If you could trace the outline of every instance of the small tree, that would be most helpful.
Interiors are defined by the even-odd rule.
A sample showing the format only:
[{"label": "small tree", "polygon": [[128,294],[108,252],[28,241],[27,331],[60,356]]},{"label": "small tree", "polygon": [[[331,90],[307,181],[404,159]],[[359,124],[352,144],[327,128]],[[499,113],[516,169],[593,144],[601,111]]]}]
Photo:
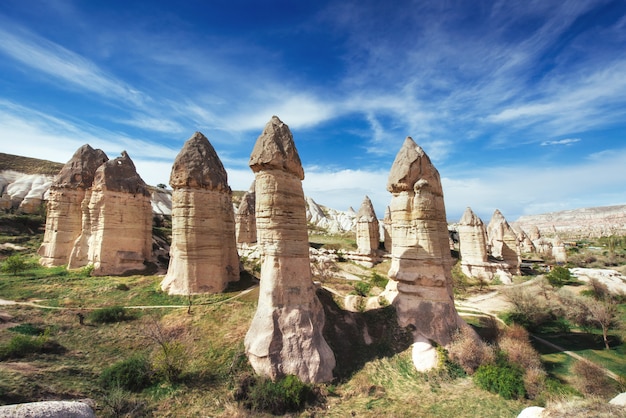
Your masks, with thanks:
[{"label": "small tree", "polygon": [[588,320],[600,326],[602,330],[604,344],[606,349],[610,349],[608,338],[608,332],[610,328],[617,325],[617,305],[613,302],[609,300],[603,301],[595,301],[595,300],[587,304],[588,314]]},{"label": "small tree", "polygon": [[571,281],[572,277],[571,272],[566,267],[556,266],[545,276],[548,281],[552,287],[556,288],[560,288]]},{"label": "small tree", "polygon": [[14,275],[22,272],[27,269],[27,264],[23,256],[19,254],[15,254],[7,258],[2,265],[2,271],[10,273]]}]

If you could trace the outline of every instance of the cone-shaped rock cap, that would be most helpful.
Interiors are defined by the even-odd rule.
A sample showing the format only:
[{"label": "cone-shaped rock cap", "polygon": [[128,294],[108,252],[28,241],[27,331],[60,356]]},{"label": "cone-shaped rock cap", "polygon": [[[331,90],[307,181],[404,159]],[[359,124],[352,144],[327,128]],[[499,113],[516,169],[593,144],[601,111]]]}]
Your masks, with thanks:
[{"label": "cone-shaped rock cap", "polygon": [[441,184],[439,174],[437,170],[433,165],[424,150],[415,143],[411,137],[407,137],[396,157],[390,171],[387,184],[387,191],[394,193],[416,189],[416,183],[419,188],[427,186],[434,192],[438,194],[442,194]]},{"label": "cone-shaped rock cap", "polygon": [[76,151],[70,160],[66,163],[57,176],[53,185],[54,187],[73,188],[79,188],[86,189],[92,186],[96,170],[109,159],[101,149],[93,149],[89,144],[85,144]]},{"label": "cone-shaped rock cap", "polygon": [[459,224],[463,225],[472,226],[478,226],[483,225],[483,223],[481,219],[472,211],[470,207],[467,207],[459,222]]},{"label": "cone-shaped rock cap", "polygon": [[362,221],[372,222],[376,220],[376,216],[373,205],[369,197],[366,195],[357,214],[357,221]]},{"label": "cone-shaped rock cap", "polygon": [[258,137],[250,157],[249,165],[255,173],[262,170],[269,169],[274,169],[286,171],[295,175],[302,181],[304,178],[304,171],[291,133],[288,126],[281,121],[277,116],[273,116],[270,121],[266,124],[262,134]]},{"label": "cone-shaped rock cap", "polygon": [[177,156],[173,165],[170,177],[170,184],[172,188],[183,188],[188,187],[222,191],[220,190],[229,191],[227,175],[226,171],[214,148],[203,134],[199,132],[195,132],[193,136],[186,141],[182,149]]},{"label": "cone-shaped rock cap", "polygon": [[240,204],[237,211],[237,215],[242,216],[253,216],[255,213],[255,206],[256,196],[254,191],[250,193],[248,190],[243,196]]},{"label": "cone-shaped rock cap", "polygon": [[506,222],[506,220],[504,216],[499,210],[500,209],[496,209],[494,212],[490,221],[490,223],[502,223]]},{"label": "cone-shaped rock cap", "polygon": [[150,193],[145,183],[136,171],[136,168],[133,162],[124,150],[120,157],[108,161],[100,166],[96,172],[93,184],[94,188],[98,187],[105,190],[137,194],[142,194],[150,197]]}]

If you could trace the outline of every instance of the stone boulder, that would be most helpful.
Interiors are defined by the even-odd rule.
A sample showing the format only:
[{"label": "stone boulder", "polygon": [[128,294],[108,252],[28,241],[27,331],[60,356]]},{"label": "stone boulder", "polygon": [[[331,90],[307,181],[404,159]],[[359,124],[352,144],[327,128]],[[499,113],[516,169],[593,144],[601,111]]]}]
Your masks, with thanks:
[{"label": "stone boulder", "polygon": [[94,178],[97,169],[109,159],[101,149],[94,149],[86,143],[79,148],[61,170],[50,187],[48,198],[46,224],[43,242],[38,252],[41,256],[39,264],[49,267],[68,264],[70,254],[76,239],[80,236],[82,229],[82,206],[87,190],[91,188]]},{"label": "stone boulder", "polygon": [[375,213],[373,205],[368,196],[365,197],[357,214],[356,233],[357,252],[361,254],[372,255],[377,253],[380,241],[379,223]]},{"label": "stone boulder", "polygon": [[137,173],[135,166],[125,150],[120,157],[102,164],[96,171],[91,189],[87,191],[82,206],[82,223],[81,234],[75,241],[69,260],[68,268],[77,268],[93,264],[93,275],[118,275],[133,271],[139,271],[145,268],[145,262],[151,258],[152,242],[152,214],[149,189]]},{"label": "stone boulder", "polygon": [[[444,346],[450,343],[460,326],[467,326],[458,315],[454,305],[451,270],[452,259],[449,248],[449,240],[443,194],[439,173],[423,150],[408,136],[393,163],[388,180],[387,189],[392,195],[390,207],[392,224],[392,240],[391,265],[388,275],[390,279],[383,294],[397,310],[399,324],[412,330],[415,342],[432,341]],[[423,352],[430,357],[431,352],[423,349],[422,344],[418,344],[419,350],[415,349],[414,354]],[[423,363],[415,361],[417,367],[423,367]],[[432,365],[432,358],[425,362]]]},{"label": "stone boulder", "polygon": [[305,201],[301,183],[304,174],[290,129],[275,115],[266,125],[263,132],[258,138],[251,155],[249,164],[255,175],[257,238],[262,261],[258,307],[245,338],[246,353],[252,366],[257,373],[275,379],[288,375],[295,375],[304,382],[323,382],[332,380],[335,363],[335,356],[322,335],[325,321],[324,311],[316,295],[316,289],[311,279]]},{"label": "stone boulder", "polygon": [[36,402],[16,404],[0,406],[0,417],[7,418],[96,418],[96,416],[92,408],[86,403],[78,401],[43,401],[41,402]]},{"label": "stone boulder", "polygon": [[196,132],[184,145],[174,162],[170,178],[170,184],[173,189],[172,198],[172,241],[170,249],[170,261],[167,273],[161,284],[161,288],[170,294],[193,294],[222,292],[230,282],[239,280],[239,262],[235,238],[235,223],[231,190],[228,184],[226,171],[210,142],[202,133]]}]

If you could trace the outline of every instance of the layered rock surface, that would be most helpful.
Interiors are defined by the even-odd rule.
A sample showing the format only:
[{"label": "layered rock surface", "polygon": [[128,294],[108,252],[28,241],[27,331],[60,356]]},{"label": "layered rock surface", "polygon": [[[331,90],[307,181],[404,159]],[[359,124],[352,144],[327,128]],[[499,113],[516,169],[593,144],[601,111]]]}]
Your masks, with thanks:
[{"label": "layered rock surface", "polygon": [[377,252],[380,242],[380,238],[379,223],[374,210],[373,205],[368,196],[365,197],[357,213],[356,234],[357,252],[361,254],[372,255]]},{"label": "layered rock surface", "polygon": [[459,241],[459,248],[462,272],[468,276],[488,280],[493,279],[493,269],[488,261],[487,240],[486,228],[482,220],[468,207],[465,211],[460,220],[458,225]]},{"label": "layered rock surface", "polygon": [[391,211],[388,205],[385,210],[385,214],[383,220],[383,227],[384,247],[387,252],[391,252],[392,248],[392,228]]},{"label": "layered rock surface", "polygon": [[255,202],[256,201],[255,188],[255,183],[253,182],[250,188],[243,196],[236,214],[236,236],[237,244],[253,244],[257,242],[256,227]]},{"label": "layered rock surface", "polygon": [[171,294],[192,294],[221,292],[227,287],[228,283],[239,279],[239,263],[235,238],[235,222],[232,201],[232,193],[227,180],[227,174],[213,147],[203,134],[196,132],[184,145],[174,162],[170,178],[170,184],[173,189],[172,200],[172,241],[170,249],[170,262],[167,274],[161,284],[161,288]]},{"label": "layered rock surface", "polygon": [[[464,324],[455,309],[452,290],[451,265],[452,261],[449,248],[449,239],[443,195],[439,174],[424,151],[408,136],[392,165],[386,189],[392,193],[390,208],[392,224],[392,260],[388,275],[390,280],[383,295],[396,307],[400,326],[412,328],[415,341],[420,350],[414,350],[414,355],[421,355],[432,358],[432,352],[420,351],[424,342],[430,340],[442,345],[449,344],[458,328]],[[423,367],[421,362],[415,361],[416,366]]]},{"label": "layered rock surface", "polygon": [[79,148],[61,170],[57,176],[49,191],[45,232],[43,242],[38,252],[41,256],[40,264],[48,267],[68,264],[69,259],[74,243],[81,233],[82,229],[82,217],[83,213],[81,207],[87,190],[91,188],[94,178],[97,169],[109,159],[101,149],[94,149],[87,144]]},{"label": "layered rock surface", "polygon": [[125,150],[120,157],[106,162],[96,170],[92,188],[87,191],[82,206],[82,232],[74,244],[68,263],[68,268],[77,268],[90,264],[94,266],[93,275],[116,275],[145,268],[144,262],[151,258],[152,238],[152,214],[149,189],[137,173],[134,164]]},{"label": "layered rock surface", "polygon": [[249,164],[255,175],[257,239],[261,252],[262,263],[258,307],[245,339],[246,352],[250,362],[256,372],[274,379],[290,374],[298,376],[303,382],[321,382],[331,380],[336,358],[322,335],[325,319],[321,304],[316,295],[310,268],[305,201],[301,182],[305,175],[289,127],[274,116],[265,127],[263,132],[258,138],[251,155]]},{"label": "layered rock surface", "polygon": [[500,211],[496,208],[487,228],[487,234],[491,255],[497,259],[508,265],[508,268],[511,274],[516,275],[521,274],[520,269],[521,262],[519,245],[518,244],[517,235],[513,229],[508,223]]}]

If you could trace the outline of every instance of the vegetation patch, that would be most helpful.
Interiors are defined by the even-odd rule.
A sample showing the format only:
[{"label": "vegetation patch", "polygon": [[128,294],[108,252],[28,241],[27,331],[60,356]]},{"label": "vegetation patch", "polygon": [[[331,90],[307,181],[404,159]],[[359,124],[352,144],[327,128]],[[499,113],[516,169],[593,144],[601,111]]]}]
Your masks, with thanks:
[{"label": "vegetation patch", "polygon": [[91,322],[100,324],[104,324],[113,323],[135,319],[136,318],[135,314],[130,312],[123,307],[119,306],[112,306],[97,309],[91,312],[88,317]]},{"label": "vegetation patch", "polygon": [[282,415],[288,412],[296,412],[301,411],[305,408],[307,404],[313,404],[318,402],[319,396],[318,392],[314,390],[314,386],[301,382],[296,376],[290,375],[284,377],[284,378],[273,381],[267,378],[249,375],[244,377],[234,395],[235,399],[242,404],[245,408],[255,412],[265,412],[277,415]]},{"label": "vegetation patch", "polygon": [[102,387],[106,389],[120,388],[134,392],[138,392],[149,386],[152,382],[153,374],[149,360],[144,355],[135,355],[124,360],[118,362],[104,369],[99,377],[99,381]]}]

